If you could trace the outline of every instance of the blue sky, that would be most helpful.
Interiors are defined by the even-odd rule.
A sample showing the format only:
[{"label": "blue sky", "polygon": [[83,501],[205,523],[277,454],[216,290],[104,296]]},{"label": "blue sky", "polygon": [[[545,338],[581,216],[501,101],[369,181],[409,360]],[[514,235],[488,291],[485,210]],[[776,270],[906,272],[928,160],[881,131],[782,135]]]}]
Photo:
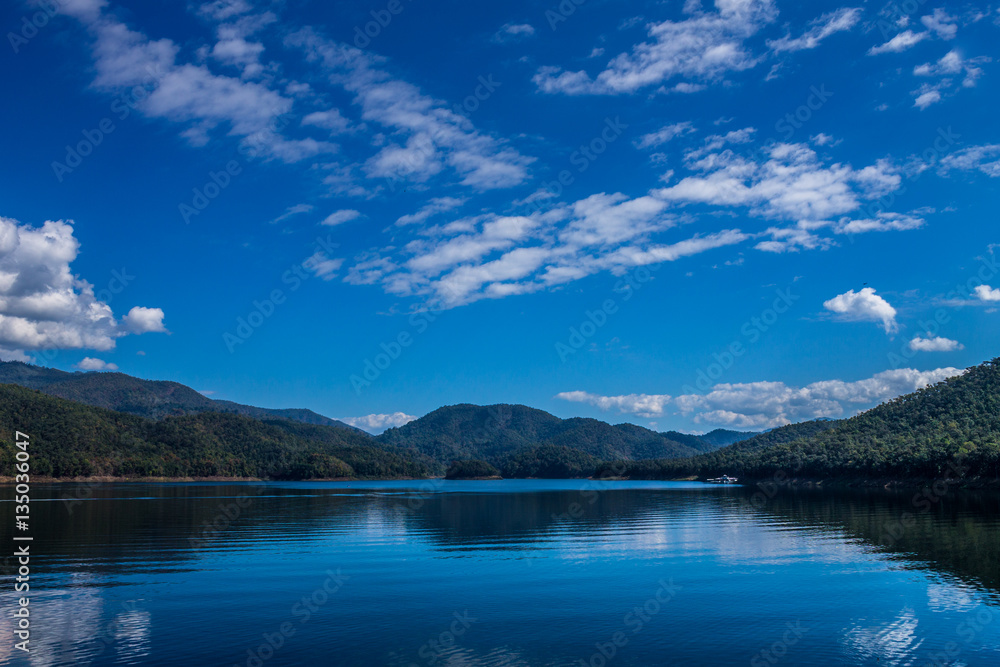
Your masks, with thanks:
[{"label": "blue sky", "polygon": [[990,5],[935,3],[633,2],[258,2],[239,0],[196,3],[64,0],[56,3],[6,3],[1,11],[4,155],[0,168],[0,356],[73,370],[111,370],[183,382],[215,397],[274,407],[306,407],[377,431],[446,404],[516,402],[555,412],[699,433],[717,427],[756,429],[812,418],[846,416],[996,356],[1000,269],[995,263],[1000,147],[996,121],[1000,13]]}]

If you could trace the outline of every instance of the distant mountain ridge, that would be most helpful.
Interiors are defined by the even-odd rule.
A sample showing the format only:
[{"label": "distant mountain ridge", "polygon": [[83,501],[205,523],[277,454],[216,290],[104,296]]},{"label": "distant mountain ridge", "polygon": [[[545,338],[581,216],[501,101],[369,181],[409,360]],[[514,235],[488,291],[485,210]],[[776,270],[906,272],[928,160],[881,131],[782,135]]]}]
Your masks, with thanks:
[{"label": "distant mountain ridge", "polygon": [[[618,460],[670,459],[704,454],[722,446],[698,436],[673,431],[661,433],[628,423],[614,425],[592,418],[562,419],[544,411],[522,405],[482,406],[467,404],[442,407],[404,426],[393,428],[376,437],[347,424],[306,409],[271,409],[212,399],[178,382],[146,380],[115,372],[69,372],[17,362],[0,362],[0,384],[23,386],[60,399],[159,422],[200,416],[189,424],[221,424],[208,413],[227,413],[255,420],[254,433],[272,432],[276,428],[303,443],[302,452],[317,445],[320,451],[343,445],[347,430],[354,436],[348,439],[355,447],[365,443],[389,456],[404,457],[413,470],[423,469],[429,474],[442,474],[453,461],[482,460],[501,469],[506,476],[587,477],[601,461]],[[144,470],[181,470],[155,458]],[[103,459],[90,468],[107,475],[116,466]],[[748,434],[714,432],[715,443]],[[368,452],[365,465],[355,473],[366,476],[374,469],[369,460],[376,456]],[[82,470],[87,466],[55,464],[52,470]],[[257,461],[242,469],[267,470]],[[396,459],[387,471],[406,468]],[[226,442],[218,446],[220,453],[237,444]],[[236,432],[234,422],[226,422],[228,431]],[[351,469],[350,461],[341,460],[333,468],[343,463]],[[240,468],[223,466],[228,472]],[[283,470],[282,475],[299,474]]]},{"label": "distant mountain ridge", "polygon": [[684,459],[638,461],[616,466],[605,462],[596,473],[625,470],[623,477],[669,479],[691,476],[716,476],[729,473],[752,480],[801,478],[805,479],[878,480],[941,480],[976,479],[977,483],[1000,484],[1000,358],[973,367],[956,376],[891,400],[848,419],[810,421],[778,428],[707,454]]},{"label": "distant mountain ridge", "polygon": [[505,458],[520,450],[552,446],[544,451],[550,455],[562,448],[577,451],[600,460],[667,458],[693,456],[715,448],[695,437],[678,434],[678,439],[632,424],[613,425],[595,419],[585,418],[561,419],[544,411],[522,405],[503,404],[487,406],[460,404],[440,408],[416,420],[399,427],[388,429],[376,439],[384,444],[416,451],[440,462],[477,459],[502,467]]},{"label": "distant mountain ridge", "polygon": [[308,409],[273,409],[244,405],[229,401],[212,399],[185,385],[176,382],[145,380],[117,372],[69,372],[17,362],[0,362],[0,383],[13,384],[42,391],[50,395],[94,406],[154,419],[210,411],[235,413],[259,419],[280,418],[306,423],[330,426],[364,432],[343,422],[320,415]]}]

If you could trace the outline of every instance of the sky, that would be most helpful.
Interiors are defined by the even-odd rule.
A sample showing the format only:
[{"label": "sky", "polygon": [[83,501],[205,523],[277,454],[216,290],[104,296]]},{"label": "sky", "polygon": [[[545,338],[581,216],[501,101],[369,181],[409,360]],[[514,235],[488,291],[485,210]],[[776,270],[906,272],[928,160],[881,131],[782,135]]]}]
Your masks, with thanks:
[{"label": "sky", "polygon": [[922,1],[851,3],[738,0],[655,2],[593,0],[487,3],[417,0],[347,2],[224,0],[209,2],[52,0],[2,3],[0,191],[0,357],[74,371],[112,371],[182,382],[212,397],[269,407],[306,407],[376,432],[454,403],[523,403],[563,417],[587,416],[668,431],[759,430],[810,419],[847,417],[998,356],[1000,137],[998,127],[1000,10],[987,4]]}]

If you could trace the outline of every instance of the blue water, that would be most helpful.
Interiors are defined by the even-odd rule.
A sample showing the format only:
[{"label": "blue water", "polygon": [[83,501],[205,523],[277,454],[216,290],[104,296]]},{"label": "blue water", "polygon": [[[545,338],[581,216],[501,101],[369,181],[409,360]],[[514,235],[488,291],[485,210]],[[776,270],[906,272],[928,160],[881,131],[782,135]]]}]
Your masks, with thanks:
[{"label": "blue water", "polygon": [[[9,575],[0,592],[0,663],[23,665],[371,665],[409,666],[796,665],[1000,665],[1000,501],[994,496],[950,495],[929,508],[906,493],[785,492],[772,495],[749,489],[686,483],[509,480],[474,482],[57,485],[33,489],[32,634],[30,657],[13,648],[11,613],[16,603]],[[0,533],[6,554],[11,543],[12,502],[0,502]]]}]

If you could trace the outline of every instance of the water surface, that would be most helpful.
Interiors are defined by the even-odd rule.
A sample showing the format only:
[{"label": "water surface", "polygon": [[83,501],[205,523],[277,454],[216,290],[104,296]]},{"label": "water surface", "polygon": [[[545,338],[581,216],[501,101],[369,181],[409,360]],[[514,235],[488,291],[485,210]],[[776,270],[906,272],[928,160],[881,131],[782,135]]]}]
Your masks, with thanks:
[{"label": "water surface", "polygon": [[[476,482],[429,482],[55,485],[33,489],[32,621],[34,630],[30,658],[12,648],[10,619],[15,597],[8,582],[0,593],[0,663],[41,665],[433,665],[452,666],[753,665],[1000,665],[1000,501],[996,495],[950,494],[932,503],[913,498],[913,492],[778,492],[690,483],[508,480]],[[13,503],[0,501],[0,537],[10,546]]]}]

